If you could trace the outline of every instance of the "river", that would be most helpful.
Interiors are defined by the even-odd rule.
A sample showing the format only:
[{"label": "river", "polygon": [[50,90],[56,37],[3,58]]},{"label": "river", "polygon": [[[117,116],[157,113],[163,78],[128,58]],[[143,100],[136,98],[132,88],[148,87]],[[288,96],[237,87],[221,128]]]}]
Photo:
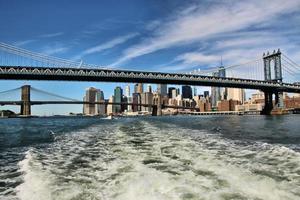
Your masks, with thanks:
[{"label": "river", "polygon": [[33,200],[81,200],[97,199],[108,200],[112,199],[129,200],[191,199],[216,200],[220,199],[287,200],[293,200],[300,199],[300,115],[288,115],[284,116],[183,116],[122,118],[111,120],[96,118],[62,117],[19,119],[0,119],[0,200],[12,199]]}]

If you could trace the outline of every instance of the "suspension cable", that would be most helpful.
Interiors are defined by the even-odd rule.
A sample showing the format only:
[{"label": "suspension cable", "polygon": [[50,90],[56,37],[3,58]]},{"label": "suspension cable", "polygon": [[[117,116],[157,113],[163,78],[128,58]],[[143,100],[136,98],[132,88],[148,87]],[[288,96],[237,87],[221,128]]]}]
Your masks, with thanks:
[{"label": "suspension cable", "polygon": [[32,90],[40,93],[55,97],[66,100],[73,101],[81,101],[79,100],[70,98],[61,96],[59,95],[47,92],[33,87],[31,87]]}]

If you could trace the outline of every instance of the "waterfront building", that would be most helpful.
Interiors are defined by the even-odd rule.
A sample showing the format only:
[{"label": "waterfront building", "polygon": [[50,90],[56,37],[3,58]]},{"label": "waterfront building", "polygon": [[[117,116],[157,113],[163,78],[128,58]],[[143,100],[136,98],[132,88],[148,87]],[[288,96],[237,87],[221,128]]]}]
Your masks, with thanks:
[{"label": "waterfront building", "polygon": [[105,115],[106,113],[106,108],[105,101],[106,100],[102,99],[98,102],[103,103],[101,104],[96,105],[98,106],[97,110],[98,108],[98,114],[101,115]]},{"label": "waterfront building", "polygon": [[185,98],[179,102],[181,102],[181,105],[179,106],[188,107],[194,107],[192,108],[196,107],[196,103],[193,99],[189,99]]},{"label": "waterfront building", "polygon": [[[103,91],[101,94],[101,90],[97,89],[93,87],[91,87],[86,89],[86,94],[84,98],[82,99],[85,101],[93,103],[95,102],[99,102],[101,99],[102,98],[104,99]],[[88,115],[98,115],[100,110],[100,106],[99,106],[95,104],[84,104],[83,107],[83,114]]]},{"label": "waterfront building", "polygon": [[236,105],[235,107],[235,111],[246,112],[244,111],[248,112],[250,111],[254,112],[258,112],[262,111],[264,105],[260,103],[256,104],[250,104]]},{"label": "waterfront building", "polygon": [[177,99],[169,99],[168,104],[168,105],[177,106],[178,104]]},{"label": "waterfront building", "polygon": [[205,112],[209,112],[212,111],[212,107],[210,102],[206,101],[208,102],[205,102]]},{"label": "waterfront building", "polygon": [[289,97],[287,96],[284,100],[284,104],[287,109],[292,108],[300,108],[300,96],[295,96]]},{"label": "waterfront building", "polygon": [[[132,112],[133,111],[132,107],[134,106],[131,105],[127,105],[127,110],[126,108],[127,112]],[[132,104],[133,102],[133,98],[131,97],[127,97],[127,102],[128,104]]]},{"label": "waterfront building", "polygon": [[162,97],[164,97],[168,95],[167,86],[166,84],[158,84],[157,87],[157,91],[160,95],[161,94]]},{"label": "waterfront building", "polygon": [[[118,87],[115,88],[114,93],[114,103],[120,103],[122,102],[123,92],[122,88],[118,86]],[[113,112],[116,113],[120,113],[122,112],[121,105],[114,105],[113,108]]]},{"label": "waterfront building", "polygon": [[263,103],[264,105],[265,101],[264,103],[265,96],[264,98],[264,93],[260,91],[257,92],[251,95],[251,102],[252,104]]},{"label": "waterfront building", "polygon": [[182,95],[177,95],[176,99],[179,103],[180,100],[183,100]]},{"label": "waterfront building", "polygon": [[243,104],[245,101],[245,91],[244,89],[236,88],[228,88],[227,91],[227,100],[231,100],[230,99],[239,101]]},{"label": "waterfront building", "polygon": [[133,93],[132,96],[132,101],[134,105],[132,106],[133,112],[141,111],[141,106],[137,104],[141,104],[141,94],[139,93]]},{"label": "waterfront building", "polygon": [[241,105],[241,102],[236,100],[232,100],[232,99],[230,100],[222,100],[218,102],[218,111],[235,111],[236,107],[236,105]]},{"label": "waterfront building", "polygon": [[128,108],[128,105],[125,104],[128,102],[128,97],[124,95],[123,95],[122,99],[122,103],[125,103],[121,105],[121,112],[125,112]]},{"label": "waterfront building", "polygon": [[[142,93],[141,96],[141,103],[144,104],[148,104],[152,105],[153,101],[153,93],[149,92],[144,92],[146,93]],[[142,111],[152,112],[150,111],[152,111],[152,107],[150,107],[142,106]]]},{"label": "waterfront building", "polygon": [[192,99],[192,90],[191,86],[185,85],[183,86],[182,87],[182,98],[187,99]]},{"label": "waterfront building", "polygon": [[[113,105],[109,104],[107,106],[107,113],[108,115],[112,115],[114,113],[113,110]],[[111,103],[115,102],[114,101],[114,96],[112,96],[110,97],[108,102]]]},{"label": "waterfront building", "polygon": [[95,104],[95,114],[98,115],[105,115],[106,113],[106,107],[104,103],[105,102],[104,99],[104,95],[103,91],[99,90],[96,93],[96,102],[102,103],[104,104]]},{"label": "waterfront building", "polygon": [[161,97],[161,104],[163,105],[167,105],[169,100],[168,96],[163,96],[165,97]]}]

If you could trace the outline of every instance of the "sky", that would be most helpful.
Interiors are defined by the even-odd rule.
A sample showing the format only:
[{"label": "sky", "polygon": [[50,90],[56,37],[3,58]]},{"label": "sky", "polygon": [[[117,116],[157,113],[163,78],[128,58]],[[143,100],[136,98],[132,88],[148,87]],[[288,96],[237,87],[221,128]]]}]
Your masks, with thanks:
[{"label": "sky", "polygon": [[[267,0],[250,0],[246,1],[234,0],[139,0],[88,0],[53,0],[49,1],[29,0],[0,0],[0,41],[9,44],[32,51],[70,60],[75,60],[112,68],[169,72],[189,72],[199,68],[204,69],[219,66],[221,57],[224,66],[229,66],[262,57],[263,52],[279,48],[296,62],[300,64],[300,0]],[[68,82],[27,81],[0,81],[0,92],[27,84],[43,90],[76,99],[82,99],[86,88],[93,86],[103,90],[106,98],[113,94],[114,87],[127,85],[122,83]],[[33,108],[34,114],[64,114],[70,112],[82,112],[82,106],[51,105],[53,106],[37,106]],[[198,88],[199,92],[208,88]]]}]

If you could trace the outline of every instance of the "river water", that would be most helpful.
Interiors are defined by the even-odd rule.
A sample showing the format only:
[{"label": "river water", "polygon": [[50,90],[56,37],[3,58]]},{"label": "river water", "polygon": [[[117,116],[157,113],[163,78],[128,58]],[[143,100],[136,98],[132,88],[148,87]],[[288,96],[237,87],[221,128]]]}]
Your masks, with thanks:
[{"label": "river water", "polygon": [[116,199],[125,200],[204,199],[219,200],[217,199],[292,200],[300,199],[300,115],[289,115],[285,116],[187,116],[122,118],[114,120],[110,120],[95,118],[45,118],[21,119],[0,119],[0,199],[46,200],[51,199],[63,200]]}]

